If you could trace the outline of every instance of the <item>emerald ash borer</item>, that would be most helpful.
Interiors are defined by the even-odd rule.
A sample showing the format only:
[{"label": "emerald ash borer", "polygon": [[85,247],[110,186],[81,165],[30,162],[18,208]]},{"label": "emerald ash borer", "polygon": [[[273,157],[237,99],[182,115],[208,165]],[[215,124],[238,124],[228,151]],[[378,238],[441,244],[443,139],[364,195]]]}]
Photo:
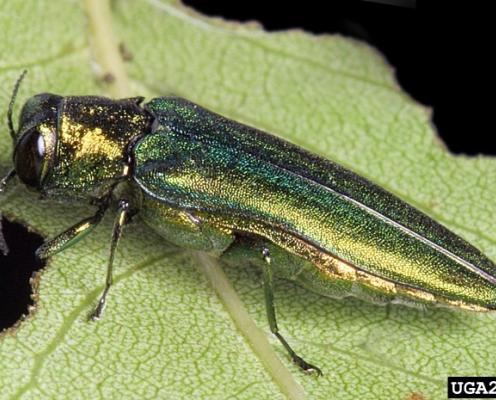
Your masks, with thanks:
[{"label": "emerald ash borer", "polygon": [[142,105],[143,97],[116,100],[92,96],[65,97],[44,93],[33,96],[23,105],[17,130],[13,127],[12,112],[21,77],[15,86],[8,112],[9,126],[14,145],[13,168],[1,182],[2,191],[14,176],[47,199],[88,201],[96,206],[96,212],[43,244],[36,252],[42,259],[63,250],[91,231],[101,220],[110,205],[118,205],[111,240],[105,289],[91,317],[96,320],[101,316],[111,284],[114,253],[124,225],[136,214],[167,241],[183,248],[205,251],[223,260],[246,261],[259,266],[262,270],[267,315],[271,331],[282,343],[295,363],[305,371],[320,374],[320,370],[297,355],[279,332],[274,305],[273,276],[289,279],[318,294],[340,298],[354,296],[378,303],[432,304],[481,311],[496,310],[496,265],[476,248],[426,215],[375,184],[335,163],[320,157],[272,135],[223,117],[183,98],[161,97]]}]

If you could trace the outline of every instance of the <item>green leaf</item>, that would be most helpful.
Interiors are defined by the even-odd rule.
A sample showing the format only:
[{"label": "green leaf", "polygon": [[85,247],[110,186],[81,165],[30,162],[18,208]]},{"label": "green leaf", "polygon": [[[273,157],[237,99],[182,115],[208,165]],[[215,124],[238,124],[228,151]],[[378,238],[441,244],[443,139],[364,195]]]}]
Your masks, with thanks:
[{"label": "green leaf", "polygon": [[[325,375],[320,379],[302,374],[288,359],[280,344],[269,335],[258,270],[225,267],[225,276],[218,264],[202,255],[171,249],[149,229],[138,222],[128,227],[116,258],[116,278],[103,319],[95,324],[86,320],[103,287],[112,220],[110,214],[91,236],[54,258],[39,278],[39,299],[34,312],[16,328],[0,337],[0,399],[57,398],[310,398],[314,399],[403,398],[417,394],[430,399],[443,399],[448,375],[492,375],[496,369],[496,316],[441,310],[417,310],[398,306],[382,308],[356,300],[337,301],[320,297],[284,281],[277,281],[276,296],[280,327],[288,340],[307,360],[321,367]],[[29,96],[41,92],[152,97],[174,93],[235,119],[274,133],[347,166],[402,197],[469,240],[495,260],[496,256],[495,196],[496,162],[493,158],[453,156],[441,144],[430,121],[430,111],[416,103],[397,86],[392,69],[375,50],[362,43],[339,36],[315,36],[296,30],[269,34],[255,24],[240,24],[204,17],[171,0],[114,1],[108,10],[106,1],[14,0],[0,10],[0,24],[3,34],[0,44],[0,114],[5,115],[12,87],[23,68],[30,70],[19,96],[15,113]],[[0,198],[1,211],[49,236],[59,232],[92,211],[85,205],[43,203],[19,185]],[[11,165],[11,143],[5,123],[0,135],[0,172],[5,173]],[[117,49],[122,42],[133,60],[123,63]]]}]

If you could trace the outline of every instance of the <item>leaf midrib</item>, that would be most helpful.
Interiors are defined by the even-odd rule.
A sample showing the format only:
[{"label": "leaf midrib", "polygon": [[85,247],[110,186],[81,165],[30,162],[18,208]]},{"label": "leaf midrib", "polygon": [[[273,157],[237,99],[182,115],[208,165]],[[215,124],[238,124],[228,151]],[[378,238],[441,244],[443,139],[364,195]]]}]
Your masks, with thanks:
[{"label": "leaf midrib", "polygon": [[[222,270],[217,261],[203,253],[194,253],[194,257],[197,261],[199,268],[209,281],[236,327],[247,341],[254,352],[268,373],[279,388],[289,399],[302,399],[306,397],[304,390],[297,382],[290,371],[280,360],[266,336],[256,325],[227,277]],[[109,94],[114,98],[130,97],[134,95],[130,86],[130,79],[126,71],[118,49],[118,42],[113,34],[109,0],[86,0],[86,9],[90,27],[91,44],[95,60],[101,67],[105,74],[111,74],[115,79],[108,87]],[[99,24],[105,25],[104,30]]]}]

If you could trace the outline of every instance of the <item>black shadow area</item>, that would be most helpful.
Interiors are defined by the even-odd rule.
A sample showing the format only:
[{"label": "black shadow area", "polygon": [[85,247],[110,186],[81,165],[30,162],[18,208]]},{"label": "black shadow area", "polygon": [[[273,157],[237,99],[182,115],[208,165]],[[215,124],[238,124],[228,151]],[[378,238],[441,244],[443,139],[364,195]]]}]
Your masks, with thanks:
[{"label": "black shadow area", "polygon": [[337,33],[364,41],[383,53],[395,70],[397,79],[404,90],[419,102],[433,109],[432,119],[441,137],[452,153],[470,155],[481,154],[496,155],[496,145],[493,112],[495,85],[496,58],[492,57],[496,26],[490,4],[478,4],[471,7],[469,3],[439,2],[419,2],[415,9],[415,0],[334,0],[330,2],[307,0],[303,3],[253,0],[242,2],[183,0],[185,4],[207,15],[242,21],[257,20],[269,31],[299,28],[315,33]]}]

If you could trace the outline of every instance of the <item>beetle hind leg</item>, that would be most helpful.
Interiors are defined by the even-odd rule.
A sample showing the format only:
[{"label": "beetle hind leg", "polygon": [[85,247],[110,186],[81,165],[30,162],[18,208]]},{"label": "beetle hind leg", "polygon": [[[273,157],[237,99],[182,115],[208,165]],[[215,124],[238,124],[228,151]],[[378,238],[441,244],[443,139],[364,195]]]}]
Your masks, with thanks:
[{"label": "beetle hind leg", "polygon": [[262,250],[262,255],[264,260],[263,273],[263,284],[267,316],[271,332],[276,336],[289,354],[294,363],[298,365],[305,373],[315,373],[319,376],[322,376],[322,371],[317,367],[307,362],[299,356],[295,352],[284,338],[279,332],[276,318],[276,314],[274,302],[273,287],[273,274],[269,249],[265,246]]}]

